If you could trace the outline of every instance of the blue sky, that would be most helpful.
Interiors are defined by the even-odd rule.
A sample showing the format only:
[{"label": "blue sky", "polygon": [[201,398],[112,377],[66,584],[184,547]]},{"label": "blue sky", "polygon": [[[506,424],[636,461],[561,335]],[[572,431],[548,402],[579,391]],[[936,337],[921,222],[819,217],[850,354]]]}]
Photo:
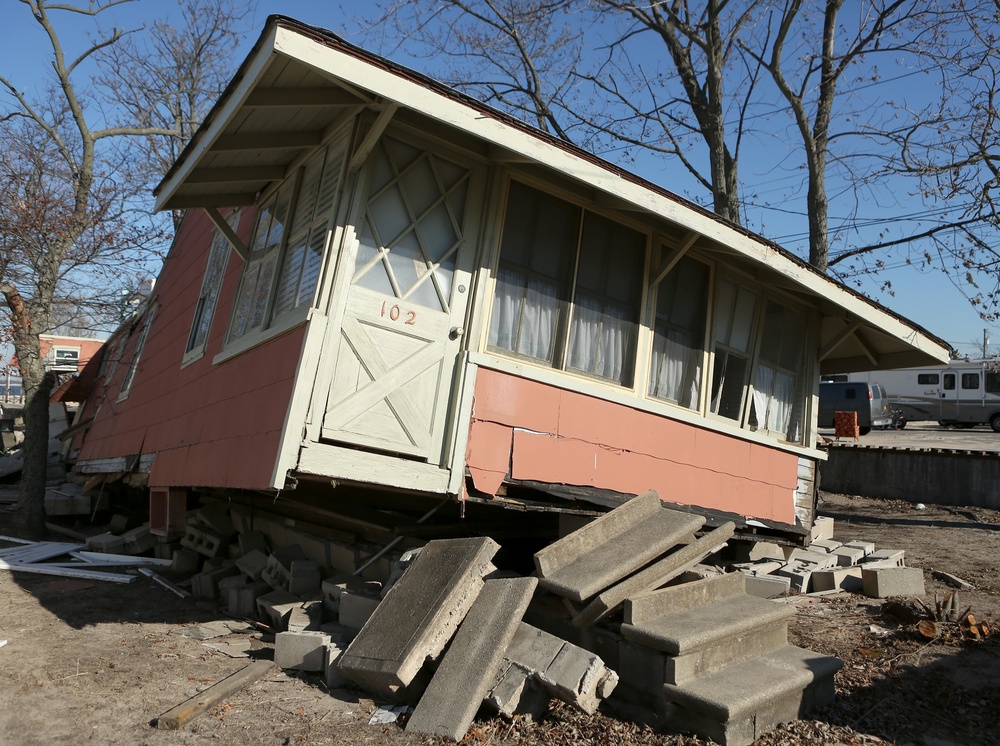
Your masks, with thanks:
[{"label": "blue sky", "polygon": [[[994,346],[1000,346],[1000,325],[985,324],[946,276],[936,271],[918,271],[915,267],[903,265],[884,271],[876,281],[866,281],[861,289],[892,310],[916,322],[966,354],[977,355],[985,328]],[[341,3],[318,0],[259,0],[255,16],[247,20],[252,29],[241,48],[233,50],[234,61],[242,60],[269,14],[278,13],[329,29],[378,52],[377,40],[360,37],[353,17],[371,10],[371,3],[355,0]],[[4,45],[0,45],[0,71],[23,88],[31,89],[39,84],[47,60],[48,44],[42,32],[30,17],[27,7],[10,0],[3,0]],[[744,152],[741,168],[741,180],[774,194],[795,193],[802,179],[800,171],[782,171],[780,157],[771,148]],[[792,250],[802,252],[805,242],[803,219],[774,209],[755,216],[762,233]],[[115,8],[102,16],[104,24],[132,28],[176,10],[173,0],[142,0]],[[680,168],[675,164],[645,157],[628,166],[640,175],[684,195],[691,183],[680,179]],[[859,209],[862,218],[874,221],[922,210],[905,198],[897,199],[888,192],[866,196]],[[83,37],[71,31],[90,27],[85,19],[55,13],[69,57],[83,46]],[[895,292],[891,296],[879,291],[882,280],[890,280]],[[426,63],[393,55],[396,61],[422,68]],[[621,154],[612,152],[600,154],[613,161]],[[831,226],[840,205],[831,206]]]}]

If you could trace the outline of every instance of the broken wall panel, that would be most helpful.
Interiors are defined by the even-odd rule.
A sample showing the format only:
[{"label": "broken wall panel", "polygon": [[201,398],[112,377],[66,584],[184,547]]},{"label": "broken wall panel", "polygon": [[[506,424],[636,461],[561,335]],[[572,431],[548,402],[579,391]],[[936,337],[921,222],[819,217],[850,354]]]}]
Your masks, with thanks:
[{"label": "broken wall panel", "polygon": [[[470,427],[469,468],[478,489],[489,492],[504,461],[510,458],[510,477],[515,480],[584,486],[636,494],[655,486],[665,501],[706,507],[794,524],[799,480],[799,457],[795,454],[586,395],[481,367],[476,381],[476,407]],[[507,450],[505,429],[512,443]]]},{"label": "broken wall panel", "polygon": [[[212,222],[202,211],[191,210],[185,218],[154,290],[157,308],[129,395],[117,401],[137,332],[119,349],[114,338],[108,344],[119,363],[106,366],[83,416],[95,416],[93,425],[76,439],[81,465],[130,453],[154,454],[149,483],[156,487],[183,486],[269,488],[278,447],[302,345],[303,327],[296,328],[216,365],[213,360],[222,348],[243,263],[233,253],[228,261],[204,355],[182,365],[209,252],[215,232]],[[238,233],[246,242],[254,221],[251,210],[241,218]],[[98,407],[109,400],[113,406]]]}]

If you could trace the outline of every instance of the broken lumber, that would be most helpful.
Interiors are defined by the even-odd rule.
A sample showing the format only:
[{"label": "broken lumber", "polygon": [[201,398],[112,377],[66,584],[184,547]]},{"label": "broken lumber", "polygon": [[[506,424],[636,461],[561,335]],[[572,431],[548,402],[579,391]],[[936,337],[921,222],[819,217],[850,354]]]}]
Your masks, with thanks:
[{"label": "broken lumber", "polygon": [[174,730],[179,729],[215,705],[263,677],[274,667],[273,661],[260,660],[252,663],[170,710],[159,717],[156,725],[157,729]]}]

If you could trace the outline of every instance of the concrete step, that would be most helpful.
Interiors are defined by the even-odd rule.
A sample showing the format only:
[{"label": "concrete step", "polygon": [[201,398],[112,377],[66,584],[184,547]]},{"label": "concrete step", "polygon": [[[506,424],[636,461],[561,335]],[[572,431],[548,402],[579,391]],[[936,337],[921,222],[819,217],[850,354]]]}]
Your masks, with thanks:
[{"label": "concrete step", "polygon": [[694,732],[703,737],[710,738],[723,746],[746,746],[782,722],[797,719],[811,710],[828,705],[834,698],[833,676],[842,666],[841,660],[792,646],[787,646],[769,654],[738,663],[681,685],[664,684],[664,696],[674,705],[668,727],[673,730]]},{"label": "concrete step", "polygon": [[682,611],[707,606],[728,598],[746,596],[746,576],[739,571],[664,588],[632,596],[624,604],[624,621],[631,624],[638,624]]},{"label": "concrete step", "polygon": [[540,585],[551,592],[578,602],[588,599],[642,568],[680,543],[691,543],[694,533],[704,524],[705,518],[696,515],[664,508],[655,490],[634,498],[536,553],[535,562]]},{"label": "concrete step", "polygon": [[624,638],[675,655],[682,655],[714,646],[724,646],[737,651],[733,639],[748,635],[757,629],[775,626],[782,626],[787,629],[787,620],[796,614],[793,607],[745,594],[720,600],[709,605],[680,611],[637,623],[624,623],[621,628]]}]

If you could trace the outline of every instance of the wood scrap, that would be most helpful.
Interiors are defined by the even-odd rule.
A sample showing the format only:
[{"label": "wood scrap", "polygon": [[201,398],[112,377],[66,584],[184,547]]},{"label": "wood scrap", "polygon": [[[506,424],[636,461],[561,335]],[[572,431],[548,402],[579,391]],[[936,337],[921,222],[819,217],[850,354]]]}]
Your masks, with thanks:
[{"label": "wood scrap", "polygon": [[158,584],[182,598],[191,597],[191,593],[181,588],[149,568],[145,567],[139,567],[138,572],[149,578]]},{"label": "wood scrap", "polygon": [[260,660],[252,663],[177,706],[157,718],[156,725],[157,729],[174,730],[180,729],[215,705],[261,678],[274,668],[274,661]]}]

